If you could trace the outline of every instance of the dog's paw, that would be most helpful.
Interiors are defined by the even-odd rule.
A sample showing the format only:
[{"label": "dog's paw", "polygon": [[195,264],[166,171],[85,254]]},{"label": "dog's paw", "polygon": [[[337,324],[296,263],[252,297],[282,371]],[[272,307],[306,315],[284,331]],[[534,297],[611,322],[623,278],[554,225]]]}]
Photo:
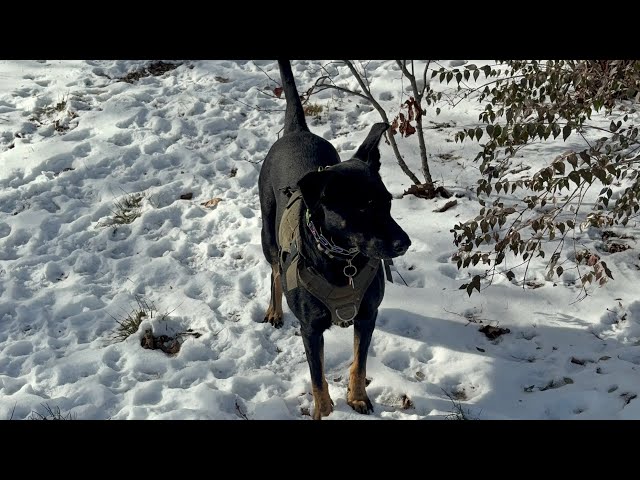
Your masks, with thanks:
[{"label": "dog's paw", "polygon": [[281,316],[269,315],[268,315],[264,317],[263,323],[270,323],[273,327],[277,328],[281,328],[283,325],[283,320]]},{"label": "dog's paw", "polygon": [[334,404],[333,400],[329,396],[329,403],[325,402],[318,408],[317,406],[314,410],[313,417],[314,420],[319,420],[323,417],[329,416],[333,412],[334,408]]},{"label": "dog's paw", "polygon": [[347,400],[348,405],[352,407],[355,411],[361,414],[369,414],[374,411],[373,406],[370,400],[366,396],[364,400]]}]

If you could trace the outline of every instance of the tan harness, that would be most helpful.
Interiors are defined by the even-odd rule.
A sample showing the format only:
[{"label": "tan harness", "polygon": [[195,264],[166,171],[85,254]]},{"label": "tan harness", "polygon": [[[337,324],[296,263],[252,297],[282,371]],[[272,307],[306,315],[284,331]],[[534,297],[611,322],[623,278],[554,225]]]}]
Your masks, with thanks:
[{"label": "tan harness", "polygon": [[302,286],[324,304],[331,312],[333,324],[343,327],[347,327],[351,325],[359,310],[364,294],[378,272],[382,260],[370,258],[368,262],[352,279],[353,284],[340,287],[332,285],[318,272],[312,266],[306,266],[303,258],[299,251],[301,243],[301,238],[299,226],[301,217],[303,213],[303,203],[300,191],[295,191],[290,198],[282,217],[279,230],[280,258],[280,263],[283,267],[284,253],[293,254],[291,262],[285,273],[287,291]]}]

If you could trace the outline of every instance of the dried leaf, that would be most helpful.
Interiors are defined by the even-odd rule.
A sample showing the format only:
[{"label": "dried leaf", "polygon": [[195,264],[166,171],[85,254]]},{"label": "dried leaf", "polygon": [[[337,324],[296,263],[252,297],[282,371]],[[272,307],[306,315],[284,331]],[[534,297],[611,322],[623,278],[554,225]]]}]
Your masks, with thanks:
[{"label": "dried leaf", "polygon": [[504,334],[510,333],[510,329],[507,328],[495,327],[489,325],[485,325],[478,330],[483,333],[491,340],[495,339]]},{"label": "dried leaf", "polygon": [[281,87],[277,87],[273,89],[273,93],[280,99],[283,92],[283,88]]},{"label": "dried leaf", "polygon": [[215,208],[222,199],[217,197],[202,203],[200,204],[208,208]]},{"label": "dried leaf", "polygon": [[401,397],[401,409],[404,410],[413,409],[414,405],[411,399],[405,394],[404,393]]}]

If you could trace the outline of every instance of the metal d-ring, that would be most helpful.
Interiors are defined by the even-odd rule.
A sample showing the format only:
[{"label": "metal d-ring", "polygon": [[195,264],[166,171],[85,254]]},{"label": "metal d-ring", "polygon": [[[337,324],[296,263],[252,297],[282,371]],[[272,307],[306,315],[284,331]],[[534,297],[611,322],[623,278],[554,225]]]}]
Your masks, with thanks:
[{"label": "metal d-ring", "polygon": [[352,304],[353,312],[352,316],[349,318],[343,318],[339,313],[338,309],[335,310],[336,316],[342,321],[352,321],[355,317],[357,314],[358,310],[356,306]]},{"label": "metal d-ring", "polygon": [[[345,276],[350,277],[354,277],[357,273],[358,271],[356,267],[350,263],[344,267],[343,272]],[[353,269],[353,273],[348,273],[348,272],[350,268]]]}]

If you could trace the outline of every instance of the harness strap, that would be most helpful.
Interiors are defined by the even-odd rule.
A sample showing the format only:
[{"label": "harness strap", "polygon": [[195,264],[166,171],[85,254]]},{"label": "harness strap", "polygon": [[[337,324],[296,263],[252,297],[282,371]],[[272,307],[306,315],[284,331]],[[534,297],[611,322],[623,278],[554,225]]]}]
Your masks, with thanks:
[{"label": "harness strap", "polygon": [[291,261],[285,273],[287,289],[289,291],[300,286],[306,289],[327,307],[331,313],[333,323],[342,327],[350,326],[359,310],[364,294],[376,275],[381,263],[380,259],[369,259],[368,263],[353,277],[353,286],[349,285],[338,287],[331,284],[318,272],[313,267],[304,265],[304,260],[298,251],[301,240],[299,225],[303,205],[301,192],[297,191],[291,195],[282,217],[279,230],[280,256],[280,265],[284,265],[286,255],[292,255]]},{"label": "harness strap", "polygon": [[300,283],[304,287],[327,307],[331,313],[333,323],[342,327],[347,327],[351,325],[359,310],[364,294],[377,274],[381,261],[377,259],[371,259],[353,278],[353,286],[349,285],[340,287],[332,285],[312,267],[300,268],[298,265],[297,272]]}]

